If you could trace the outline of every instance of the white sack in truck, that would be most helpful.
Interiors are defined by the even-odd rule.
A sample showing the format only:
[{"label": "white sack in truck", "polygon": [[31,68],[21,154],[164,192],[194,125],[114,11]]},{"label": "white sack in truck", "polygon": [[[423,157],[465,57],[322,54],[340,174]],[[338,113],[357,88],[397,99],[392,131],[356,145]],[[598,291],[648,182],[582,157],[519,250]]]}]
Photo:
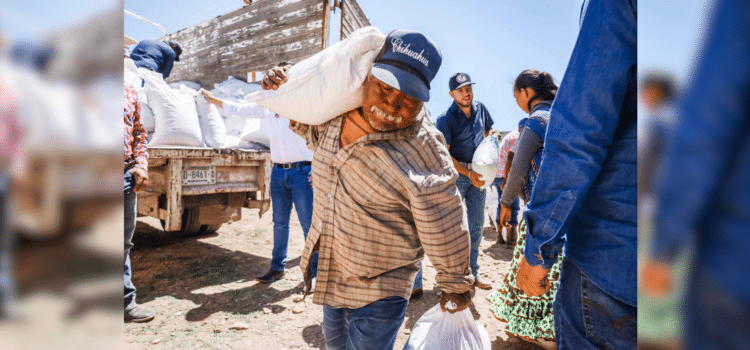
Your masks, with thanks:
[{"label": "white sack in truck", "polygon": [[229,96],[233,96],[241,98],[253,92],[261,90],[260,84],[256,83],[249,83],[236,78],[232,76],[229,76],[228,79],[220,83],[214,84],[215,90],[219,91],[223,94]]},{"label": "white sack in truck", "polygon": [[497,134],[493,134],[482,141],[475,151],[472,161],[472,170],[476,172],[480,175],[480,179],[485,183],[480,187],[484,189],[488,188],[494,180],[498,170],[499,156],[499,149],[500,145],[498,139]]},{"label": "white sack in truck", "polygon": [[169,87],[164,81],[160,73],[141,70],[141,76],[145,79],[144,91],[155,116],[155,128],[150,145],[188,146],[199,147],[203,146],[203,140],[194,97]]},{"label": "white sack in truck", "polygon": [[268,109],[291,120],[312,125],[318,125],[346,112],[362,106],[363,92],[362,85],[373,65],[374,61],[385,41],[385,36],[376,27],[365,27],[352,32],[347,38],[312,56],[292,66],[287,72],[289,79],[276,90],[261,90],[248,95],[244,98],[250,102],[256,102]]},{"label": "white sack in truck", "polygon": [[170,83],[169,86],[175,89],[179,89],[183,85],[195,91],[197,91],[201,89],[201,84],[196,82],[188,81],[179,81],[181,82]]},{"label": "white sack in truck", "polygon": [[267,147],[270,147],[270,137],[269,130],[270,126],[266,118],[245,118],[244,129],[240,137],[242,140],[261,144]]},{"label": "white sack in truck", "polygon": [[227,132],[224,122],[216,106],[208,102],[200,92],[196,92],[195,100],[203,139],[207,147],[216,148],[220,148],[224,147],[225,140]]}]

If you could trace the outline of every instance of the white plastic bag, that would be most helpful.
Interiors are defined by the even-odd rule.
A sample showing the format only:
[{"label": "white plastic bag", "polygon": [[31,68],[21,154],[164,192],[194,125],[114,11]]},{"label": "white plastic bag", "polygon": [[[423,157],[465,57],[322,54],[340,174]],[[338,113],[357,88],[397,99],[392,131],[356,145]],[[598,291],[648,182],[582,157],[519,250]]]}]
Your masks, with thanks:
[{"label": "white plastic bag", "polygon": [[488,188],[494,180],[498,170],[499,151],[500,143],[498,139],[497,134],[493,134],[482,141],[475,151],[472,161],[472,170],[476,172],[480,175],[480,179],[484,181],[484,185],[481,186],[482,190]]},{"label": "white plastic bag", "polygon": [[352,32],[347,38],[312,56],[292,66],[287,72],[289,79],[276,90],[261,90],[248,95],[244,98],[250,102],[256,102],[268,109],[291,120],[312,125],[318,125],[346,112],[362,106],[363,92],[362,85],[373,65],[376,57],[385,41],[385,36],[376,27],[365,27]]},{"label": "white plastic bag", "polygon": [[491,226],[497,221],[497,211],[499,204],[499,194],[496,187],[492,186],[487,190],[486,195],[485,207],[487,212],[491,220]]},{"label": "white plastic bag", "polygon": [[469,309],[454,313],[442,312],[439,303],[423,314],[413,327],[409,338],[403,350],[491,350],[491,345],[488,333],[484,328],[477,326]]},{"label": "white plastic bag", "polygon": [[203,139],[207,147],[216,148],[220,148],[224,147],[225,138],[227,133],[225,125],[217,107],[207,101],[201,92],[193,89],[185,85],[180,85],[180,91],[194,97]]},{"label": "white plastic bag", "polygon": [[204,145],[194,97],[190,95],[169,87],[164,81],[161,74],[149,71],[140,70],[145,82],[143,90],[146,94],[151,108],[155,116],[155,129],[149,145],[191,146],[200,147]]}]

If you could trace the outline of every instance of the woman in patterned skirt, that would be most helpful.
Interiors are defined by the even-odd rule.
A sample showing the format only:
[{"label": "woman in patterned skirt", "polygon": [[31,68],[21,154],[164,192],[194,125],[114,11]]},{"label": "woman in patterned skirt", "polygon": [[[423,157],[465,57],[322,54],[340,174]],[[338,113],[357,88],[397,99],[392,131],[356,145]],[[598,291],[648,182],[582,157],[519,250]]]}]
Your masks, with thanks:
[{"label": "woman in patterned skirt", "polygon": [[[530,69],[522,72],[514,81],[514,96],[520,108],[530,115],[519,122],[520,135],[517,143],[511,150],[514,154],[513,161],[503,186],[503,193],[500,202],[501,207],[500,220],[503,225],[507,225],[511,211],[510,206],[515,198],[519,196],[528,203],[540,164],[544,138],[549,120],[550,108],[558,87],[549,73]],[[522,222],[515,246],[510,268],[498,289],[487,297],[491,304],[491,310],[496,318],[506,323],[505,332],[531,342],[537,342],[545,348],[554,349],[554,325],[552,303],[557,286],[562,257],[561,253],[557,261],[550,270],[548,277],[553,286],[546,294],[539,297],[526,296],[516,283],[517,268],[523,259],[527,230],[526,222]]]}]

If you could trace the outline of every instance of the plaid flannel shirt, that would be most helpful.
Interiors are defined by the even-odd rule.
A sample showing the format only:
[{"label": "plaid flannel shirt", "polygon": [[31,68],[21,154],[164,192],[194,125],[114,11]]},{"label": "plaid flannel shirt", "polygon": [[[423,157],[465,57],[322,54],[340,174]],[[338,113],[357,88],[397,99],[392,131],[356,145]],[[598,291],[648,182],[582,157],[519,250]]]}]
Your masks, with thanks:
[{"label": "plaid flannel shirt", "polygon": [[134,168],[140,168],[146,171],[148,170],[147,136],[147,132],[142,122],[140,114],[140,104],[137,93],[134,89],[132,85],[126,82],[124,89],[124,155],[125,171]]},{"label": "plaid flannel shirt", "polygon": [[410,127],[400,130],[369,134],[341,149],[340,136],[345,115],[341,115],[322,125],[312,126],[298,123],[290,128],[305,139],[315,153],[312,165],[314,196],[313,222],[306,241],[301,264],[307,282],[310,278],[310,259],[316,245],[320,253],[316,286],[313,302],[335,308],[358,308],[383,298],[394,296],[409,298],[418,267],[426,252],[437,271],[436,282],[443,292],[466,293],[473,281],[469,267],[469,239],[467,222],[459,193],[455,184],[458,174],[454,168],[442,135],[430,122],[423,109]]}]

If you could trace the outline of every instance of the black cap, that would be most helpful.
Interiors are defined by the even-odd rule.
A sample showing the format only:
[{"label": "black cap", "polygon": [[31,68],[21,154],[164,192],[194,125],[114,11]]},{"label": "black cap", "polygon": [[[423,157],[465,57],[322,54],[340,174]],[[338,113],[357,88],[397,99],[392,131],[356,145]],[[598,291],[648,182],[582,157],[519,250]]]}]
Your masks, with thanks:
[{"label": "black cap", "polygon": [[175,52],[176,58],[175,56],[175,61],[180,61],[180,59],[179,59],[182,52],[181,46],[180,46],[178,42],[171,40],[165,42],[172,47]]},{"label": "black cap", "polygon": [[464,73],[456,73],[450,78],[449,83],[449,91],[452,91],[462,87],[466,85],[472,84],[476,84],[472,82],[468,74]]}]

